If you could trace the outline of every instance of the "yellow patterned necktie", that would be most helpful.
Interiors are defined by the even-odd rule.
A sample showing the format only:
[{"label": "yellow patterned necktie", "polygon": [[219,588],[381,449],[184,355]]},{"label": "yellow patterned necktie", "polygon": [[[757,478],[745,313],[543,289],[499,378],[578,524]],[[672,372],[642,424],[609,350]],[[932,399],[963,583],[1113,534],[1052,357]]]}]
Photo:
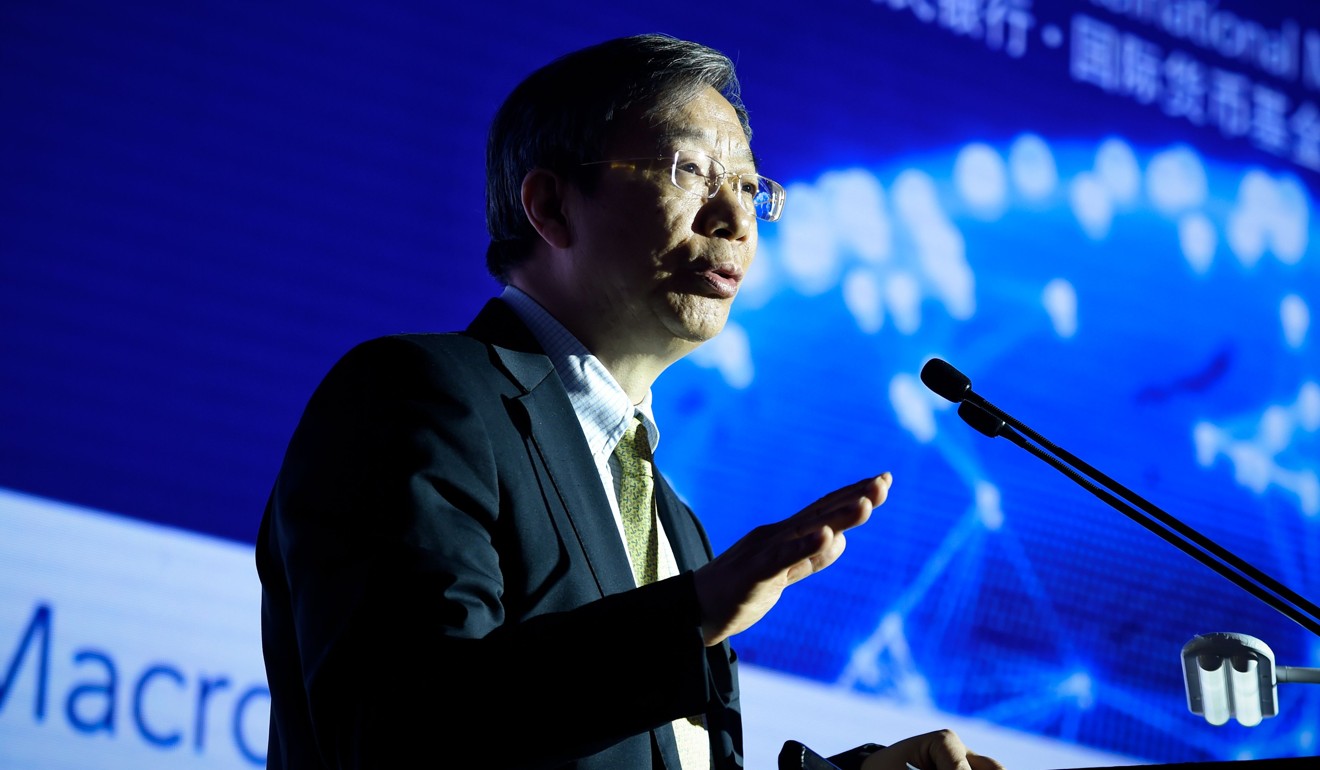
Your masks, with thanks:
[{"label": "yellow patterned necktie", "polygon": [[638,586],[654,582],[657,578],[658,552],[658,539],[653,500],[654,484],[650,446],[645,427],[641,425],[640,420],[634,416],[615,452],[621,468],[619,506],[630,559]]},{"label": "yellow patterned necktie", "polygon": [[[638,586],[655,582],[658,578],[659,545],[654,498],[654,483],[652,457],[646,429],[634,415],[615,453],[621,472],[619,506],[629,557]],[[683,770],[708,770],[711,763],[709,741],[702,716],[674,720],[672,724]]]}]

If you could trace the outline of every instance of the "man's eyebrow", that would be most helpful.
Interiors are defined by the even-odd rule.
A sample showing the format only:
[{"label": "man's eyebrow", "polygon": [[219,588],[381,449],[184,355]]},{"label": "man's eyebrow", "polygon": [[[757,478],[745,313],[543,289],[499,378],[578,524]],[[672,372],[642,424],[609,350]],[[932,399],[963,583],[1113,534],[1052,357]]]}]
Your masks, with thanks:
[{"label": "man's eyebrow", "polygon": [[684,125],[678,126],[672,125],[668,125],[658,132],[657,140],[661,142],[676,139],[692,139],[705,140],[709,138],[710,132],[700,130],[690,126]]}]

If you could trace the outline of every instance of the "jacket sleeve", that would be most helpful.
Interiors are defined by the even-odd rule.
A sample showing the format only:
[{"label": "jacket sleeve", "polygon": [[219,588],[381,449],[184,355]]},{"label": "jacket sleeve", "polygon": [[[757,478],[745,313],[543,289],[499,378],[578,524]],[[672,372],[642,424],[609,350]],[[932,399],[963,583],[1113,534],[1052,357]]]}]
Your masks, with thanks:
[{"label": "jacket sleeve", "polygon": [[[259,557],[265,594],[268,647],[286,644],[283,666],[297,666],[297,679],[271,677],[273,700],[305,698],[308,736],[327,765],[335,767],[410,766],[432,753],[442,765],[548,767],[592,753],[681,716],[705,710],[711,694],[692,573],[516,622],[505,615],[505,572],[529,556],[508,547],[500,519],[511,511],[500,477],[528,459],[502,456],[490,437],[507,426],[494,425],[489,373],[458,360],[446,346],[425,348],[406,338],[388,338],[358,347],[334,368],[312,398],[290,444],[263,526]],[[280,640],[281,624],[293,638]]]}]

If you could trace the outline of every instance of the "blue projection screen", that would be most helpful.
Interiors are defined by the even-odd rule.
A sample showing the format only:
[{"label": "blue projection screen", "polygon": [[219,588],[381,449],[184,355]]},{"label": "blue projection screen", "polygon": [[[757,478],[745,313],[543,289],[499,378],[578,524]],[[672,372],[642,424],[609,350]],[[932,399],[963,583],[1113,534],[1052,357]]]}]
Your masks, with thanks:
[{"label": "blue projection screen", "polygon": [[1279,0],[836,0],[711,6],[689,0],[626,10],[613,3],[305,5],[235,2],[103,4],[44,0],[0,7],[0,389],[0,767],[263,767],[268,713],[251,542],[289,435],[320,376],[354,343],[386,333],[459,329],[499,287],[484,271],[483,156],[487,120],[520,77],[557,55],[609,37],[657,30],[716,46],[738,62],[763,171],[789,190],[784,219],[761,227],[761,248],[724,333],[663,375],[655,391],[660,466],[704,520],[717,549],[847,481],[890,469],[893,494],[833,568],[789,591],[766,620],[734,640],[743,664],[748,768],[770,768],[783,740],[799,739],[825,753],[949,726],[1014,769],[1320,755],[1320,686],[1281,684],[1278,714],[1255,727],[1213,726],[1187,709],[1179,650],[1196,634],[1230,630],[1264,639],[1281,665],[1320,666],[1319,639],[1123,517],[1016,447],[975,433],[917,378],[932,356],[950,360],[999,406],[1307,597],[1320,599],[1320,352],[1311,316],[1320,305],[1320,246],[1312,242],[1320,183],[1320,6]]}]

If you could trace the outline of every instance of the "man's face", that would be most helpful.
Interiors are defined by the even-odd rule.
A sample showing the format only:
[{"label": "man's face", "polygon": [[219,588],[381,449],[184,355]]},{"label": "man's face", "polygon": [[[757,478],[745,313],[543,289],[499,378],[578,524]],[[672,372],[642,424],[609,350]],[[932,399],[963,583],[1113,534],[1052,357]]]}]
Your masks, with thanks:
[{"label": "man's face", "polygon": [[[713,198],[706,199],[677,188],[670,182],[670,161],[643,162],[600,166],[599,183],[589,195],[580,194],[571,226],[574,240],[571,258],[566,265],[581,301],[574,330],[593,351],[630,355],[683,355],[722,330],[738,287],[756,252],[757,219],[740,205],[729,178]],[[603,159],[670,158],[679,150],[698,150],[720,161],[732,175],[756,170],[750,149],[733,106],[709,86],[692,101],[663,115],[657,124],[638,118],[612,141]]]}]

